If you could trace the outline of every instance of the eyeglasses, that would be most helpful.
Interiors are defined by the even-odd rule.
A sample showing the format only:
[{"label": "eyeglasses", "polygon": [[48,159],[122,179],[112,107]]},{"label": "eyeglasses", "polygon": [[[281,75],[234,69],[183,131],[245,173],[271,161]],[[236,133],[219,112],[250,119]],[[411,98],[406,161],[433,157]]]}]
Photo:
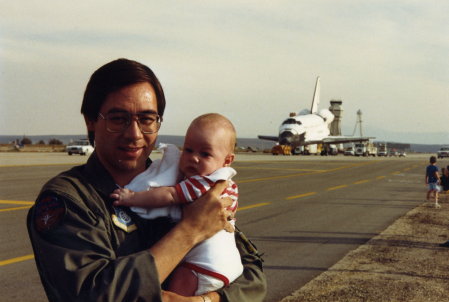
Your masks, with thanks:
[{"label": "eyeglasses", "polygon": [[128,112],[108,112],[105,117],[99,112],[99,117],[106,121],[106,130],[112,133],[117,133],[124,132],[128,128],[132,121],[132,120],[136,120],[140,129],[143,134],[149,134],[156,133],[159,129],[161,125],[162,119],[158,114],[152,113],[144,113],[132,114]]}]

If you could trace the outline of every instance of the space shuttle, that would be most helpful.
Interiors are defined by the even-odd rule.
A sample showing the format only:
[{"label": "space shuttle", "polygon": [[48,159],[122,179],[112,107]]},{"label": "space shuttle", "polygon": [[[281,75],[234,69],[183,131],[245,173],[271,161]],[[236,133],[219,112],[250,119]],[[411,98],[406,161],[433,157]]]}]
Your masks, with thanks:
[{"label": "space shuttle", "polygon": [[297,113],[291,113],[289,117],[282,122],[279,128],[279,132],[278,136],[272,136],[258,135],[259,139],[274,141],[278,142],[281,145],[287,145],[291,146],[292,150],[297,147],[315,144],[324,144],[322,145],[339,144],[353,142],[361,142],[368,141],[374,137],[335,136],[330,136],[330,125],[336,116],[328,109],[318,109],[320,100],[320,77],[317,77],[312,103],[310,109],[304,109]]}]

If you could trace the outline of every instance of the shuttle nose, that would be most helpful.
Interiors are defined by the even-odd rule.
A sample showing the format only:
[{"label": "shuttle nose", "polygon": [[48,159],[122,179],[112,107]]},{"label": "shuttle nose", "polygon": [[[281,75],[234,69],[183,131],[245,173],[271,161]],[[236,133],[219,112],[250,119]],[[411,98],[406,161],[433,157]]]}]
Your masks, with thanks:
[{"label": "shuttle nose", "polygon": [[293,137],[294,137],[293,133],[289,131],[285,131],[281,133],[279,137],[279,144],[284,145],[292,145],[293,141]]}]

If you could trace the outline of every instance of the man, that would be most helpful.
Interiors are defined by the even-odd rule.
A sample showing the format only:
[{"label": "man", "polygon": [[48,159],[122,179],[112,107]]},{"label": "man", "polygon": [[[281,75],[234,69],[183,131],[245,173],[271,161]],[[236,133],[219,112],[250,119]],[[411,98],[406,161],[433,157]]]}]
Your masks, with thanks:
[{"label": "man", "polygon": [[190,249],[200,242],[224,228],[230,214],[225,208],[231,204],[232,200],[221,200],[219,196],[226,186],[225,182],[218,184],[205,195],[183,209],[183,219],[175,226],[163,218],[155,220],[142,220],[127,209],[114,207],[108,195],[118,187],[123,187],[151,164],[149,156],[155,144],[165,107],[165,97],[160,83],[149,68],[137,62],[120,58],[103,66],[92,75],[85,92],[81,112],[84,116],[90,141],[95,144],[95,151],[86,164],[67,171],[50,180],[42,189],[28,216],[27,224],[38,270],[49,301],[257,301],[263,301],[266,291],[266,281],[262,270],[261,259],[254,247],[241,232],[236,231],[236,239],[244,267],[244,273],[229,287],[197,297],[184,297],[162,290],[164,282]]}]

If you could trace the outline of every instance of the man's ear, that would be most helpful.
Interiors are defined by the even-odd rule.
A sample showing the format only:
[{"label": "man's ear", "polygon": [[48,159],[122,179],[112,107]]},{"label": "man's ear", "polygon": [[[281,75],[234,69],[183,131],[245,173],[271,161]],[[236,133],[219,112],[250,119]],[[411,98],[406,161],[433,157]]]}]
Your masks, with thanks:
[{"label": "man's ear", "polygon": [[233,153],[231,153],[227,155],[225,159],[224,166],[226,167],[231,165],[234,160],[235,156],[235,154]]},{"label": "man's ear", "polygon": [[86,116],[84,116],[84,118],[88,132],[94,132],[95,128],[95,123],[96,121],[90,119]]}]

